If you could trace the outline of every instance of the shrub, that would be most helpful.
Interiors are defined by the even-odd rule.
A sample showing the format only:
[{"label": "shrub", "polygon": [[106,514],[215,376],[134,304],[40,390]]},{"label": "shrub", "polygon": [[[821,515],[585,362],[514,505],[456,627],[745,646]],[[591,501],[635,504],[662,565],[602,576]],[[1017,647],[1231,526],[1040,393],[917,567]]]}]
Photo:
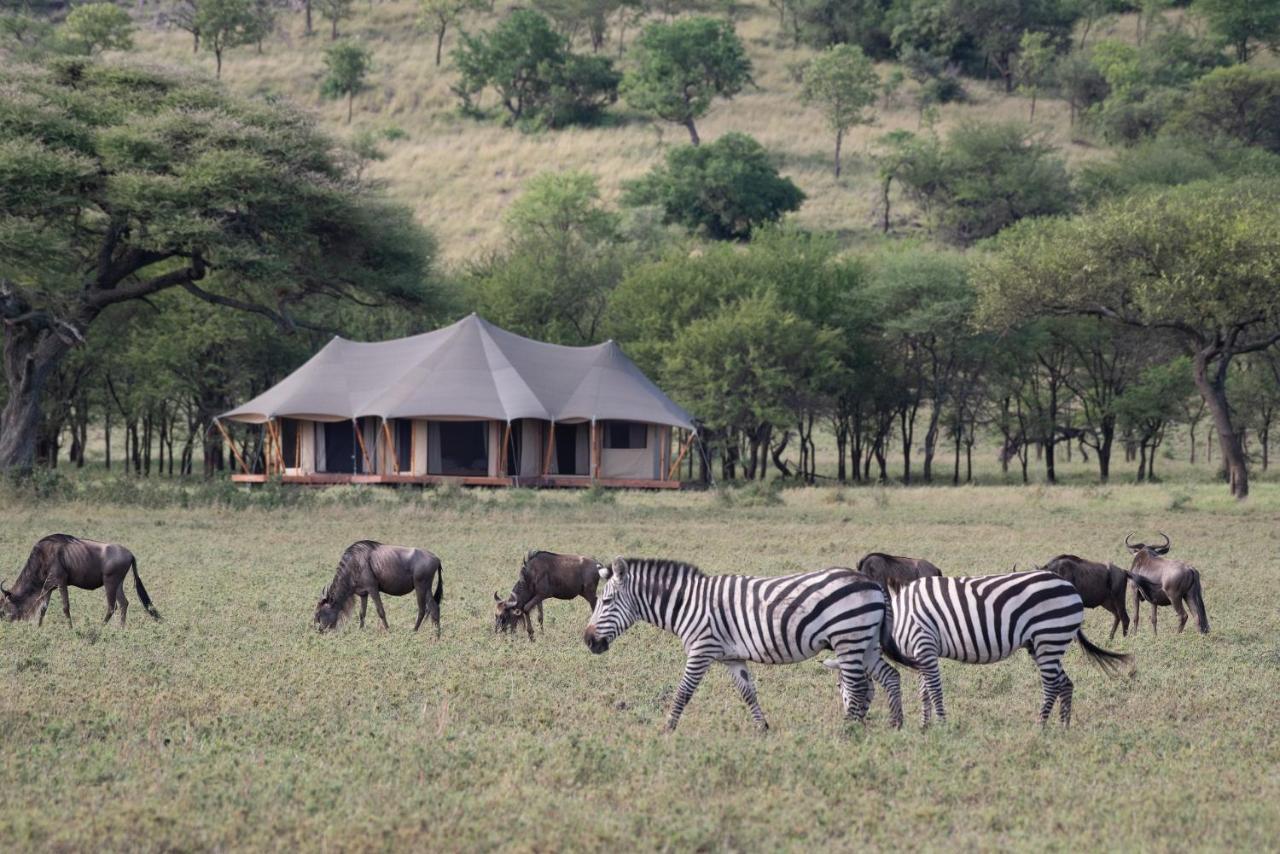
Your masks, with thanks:
[{"label": "shrub", "polygon": [[654,205],[662,209],[665,222],[682,224],[690,231],[700,230],[715,239],[746,239],[758,226],[779,220],[784,213],[798,209],[806,196],[792,181],[780,175],[770,161],[766,150],[752,137],[737,133],[730,133],[710,144],[675,148],[668,153],[665,165],[658,166],[642,179],[630,183],[624,190],[623,203],[630,206]]},{"label": "shrub", "polygon": [[1020,122],[988,124],[972,123],[956,127],[943,145],[939,142],[914,144],[904,154],[898,175],[908,192],[923,204],[935,230],[945,238],[964,245],[992,235],[1021,218],[1060,214],[1070,209],[1072,200],[1071,182],[1062,159],[1055,154],[1053,148]]},{"label": "shrub", "polygon": [[1226,137],[1251,146],[1258,146],[1280,154],[1280,69],[1236,66],[1214,70],[1195,82],[1172,124],[1178,130],[1190,136],[1206,137]]}]

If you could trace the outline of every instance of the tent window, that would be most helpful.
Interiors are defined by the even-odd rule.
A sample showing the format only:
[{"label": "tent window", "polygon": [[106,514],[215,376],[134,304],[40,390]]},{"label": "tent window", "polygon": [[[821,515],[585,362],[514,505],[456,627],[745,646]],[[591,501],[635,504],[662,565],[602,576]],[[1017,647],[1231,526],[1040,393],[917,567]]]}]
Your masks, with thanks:
[{"label": "tent window", "polygon": [[483,476],[488,474],[488,423],[484,421],[470,421],[448,422],[438,422],[437,432],[440,452],[440,475]]},{"label": "tent window", "polygon": [[647,426],[641,423],[621,421],[611,421],[606,424],[604,439],[604,448],[609,449],[644,449],[647,445]]}]

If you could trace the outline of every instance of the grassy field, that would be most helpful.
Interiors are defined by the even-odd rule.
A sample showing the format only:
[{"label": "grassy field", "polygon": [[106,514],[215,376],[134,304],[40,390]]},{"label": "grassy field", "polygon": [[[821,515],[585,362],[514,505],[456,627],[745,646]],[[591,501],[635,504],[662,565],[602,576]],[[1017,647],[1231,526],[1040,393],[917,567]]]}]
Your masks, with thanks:
[{"label": "grassy field", "polygon": [[[369,45],[376,64],[369,91],[356,98],[356,120],[346,126],[346,105],[320,98],[324,48],[330,43],[325,22],[317,20],[317,33],[307,38],[300,13],[280,15],[280,30],[259,55],[251,46],[229,52],[222,73],[229,86],[246,93],[279,95],[315,112],[321,122],[342,137],[360,129],[400,128],[405,138],[384,144],[387,160],[372,165],[370,174],[386,180],[391,194],[415,210],[420,221],[439,236],[445,259],[456,262],[474,258],[501,243],[501,215],[530,177],[546,170],[583,169],[599,177],[606,200],[615,200],[624,182],[646,173],[673,146],[688,142],[684,128],[652,120],[619,103],[602,126],[525,134],[496,120],[480,121],[461,115],[452,90],[457,78],[447,54],[457,40],[450,34],[443,66],[434,66],[434,37],[415,28],[416,4],[405,0],[374,3],[357,3],[342,33]],[[718,101],[698,126],[703,139],[712,140],[731,130],[752,134],[777,157],[781,168],[809,197],[794,219],[803,226],[840,233],[853,245],[876,234],[878,183],[870,156],[879,137],[895,129],[918,130],[920,117],[914,104],[915,84],[909,81],[888,105],[878,105],[876,124],[855,128],[845,140],[845,174],[837,180],[831,170],[832,135],[816,110],[801,105],[792,69],[814,55],[808,48],[795,48],[779,35],[775,12],[759,3],[744,5],[737,27],[753,62],[756,85],[730,101]],[[1027,119],[1029,101],[988,82],[965,81],[970,101],[941,108],[937,129],[943,132],[962,120]],[[212,53],[192,54],[190,35],[179,30],[151,29],[139,34],[135,54],[144,60],[196,66],[212,74]],[[1070,131],[1066,103],[1046,96],[1037,107],[1035,125],[1073,163],[1106,155]],[[915,213],[905,200],[894,201],[899,230],[918,230]],[[1130,15],[1110,21],[1100,35],[1130,38],[1134,19]],[[465,25],[470,30],[487,29],[497,17],[476,13]],[[605,50],[617,55],[615,30]],[[623,35],[629,45],[635,27]]]},{"label": "grassy field", "polygon": [[[35,538],[58,530],[128,543],[165,621],[155,624],[135,605],[128,630],[101,626],[102,593],[72,592],[73,631],[54,610],[44,624],[0,625],[0,850],[342,849],[605,849],[945,848],[1276,849],[1280,825],[1280,618],[1272,591],[1280,580],[1280,484],[1259,484],[1247,504],[1233,504],[1219,484],[1172,486],[915,488],[786,490],[773,506],[709,493],[600,496],[565,493],[332,491],[292,510],[147,509],[76,502],[33,505],[10,498],[0,503],[0,572],[10,583]],[[1144,633],[1111,645],[1137,655],[1137,677],[1110,680],[1071,650],[1065,663],[1076,684],[1075,723],[1069,732],[1034,725],[1039,686],[1027,656],[986,667],[943,664],[951,723],[920,732],[912,676],[909,726],[889,731],[882,699],[865,731],[841,723],[835,679],[817,664],[754,669],[773,732],[760,738],[724,673],[711,672],[673,736],[662,733],[663,712],[682,671],[678,640],[638,624],[603,657],[590,656],[579,638],[588,616],[584,603],[548,603],[546,633],[534,644],[492,635],[491,592],[508,590],[526,548],[681,556],[713,572],[775,573],[853,561],[872,548],[926,556],[952,574],[980,574],[1027,566],[1064,550],[1121,562],[1127,530],[1170,532],[1175,553],[1202,568],[1212,635]],[[445,563],[444,638],[409,631],[414,608],[407,599],[388,599],[391,633],[349,625],[326,637],[312,631],[309,616],[342,548],[361,536],[430,547]],[[1086,627],[1094,641],[1105,641],[1110,616],[1091,612]]]}]

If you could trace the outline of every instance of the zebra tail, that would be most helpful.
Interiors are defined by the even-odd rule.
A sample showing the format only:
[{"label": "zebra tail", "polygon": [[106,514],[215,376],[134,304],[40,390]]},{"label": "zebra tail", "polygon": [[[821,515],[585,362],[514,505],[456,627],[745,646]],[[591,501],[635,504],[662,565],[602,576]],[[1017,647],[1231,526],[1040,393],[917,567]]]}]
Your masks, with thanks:
[{"label": "zebra tail", "polygon": [[1082,648],[1094,663],[1098,665],[1104,672],[1111,676],[1118,675],[1118,668],[1121,663],[1128,664],[1130,676],[1137,672],[1132,655],[1119,653],[1107,650],[1092,643],[1080,628],[1077,632],[1076,636]]},{"label": "zebra tail", "polygon": [[162,620],[161,616],[158,611],[154,606],[142,582],[138,573],[136,556],[131,561],[131,567],[135,583],[135,589],[144,608],[155,620],[160,621]]},{"label": "zebra tail", "polygon": [[880,630],[880,641],[881,649],[890,660],[904,667],[919,671],[920,663],[905,653],[897,644],[893,637],[894,621],[894,615],[891,594],[882,587],[885,599],[885,608]]},{"label": "zebra tail", "polygon": [[1203,598],[1199,571],[1197,569],[1192,576],[1193,580],[1188,595],[1197,617],[1199,631],[1203,634],[1209,633],[1210,627]]}]

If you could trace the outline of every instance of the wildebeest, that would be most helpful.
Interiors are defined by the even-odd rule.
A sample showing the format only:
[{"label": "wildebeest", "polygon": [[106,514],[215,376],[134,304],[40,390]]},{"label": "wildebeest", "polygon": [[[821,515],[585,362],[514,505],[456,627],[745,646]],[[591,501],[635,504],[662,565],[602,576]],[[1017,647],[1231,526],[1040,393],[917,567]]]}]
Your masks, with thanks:
[{"label": "wildebeest", "polygon": [[121,627],[126,624],[128,603],[123,590],[124,579],[132,568],[137,593],[145,609],[155,620],[160,618],[138,574],[136,557],[126,548],[118,544],[93,541],[64,534],[52,534],[36,542],[12,589],[5,589],[0,582],[0,614],[11,620],[26,619],[39,607],[37,625],[41,625],[54,589],[60,592],[64,613],[71,625],[68,590],[70,586],[90,590],[105,587],[108,608],[104,621],[108,623],[119,606]]},{"label": "wildebeest", "polygon": [[[385,629],[390,629],[379,594],[400,596],[416,591],[418,610],[414,631],[418,630],[428,612],[440,637],[440,605],[443,593],[443,567],[437,555],[422,549],[389,545],[363,539],[354,543],[344,551],[332,582],[324,589],[313,619],[321,631],[333,629],[349,612],[357,595],[360,600],[360,626],[363,627],[368,598],[372,596],[376,611]],[[433,577],[435,581],[434,594],[430,590]]]},{"label": "wildebeest", "polygon": [[891,593],[896,592],[902,586],[920,578],[942,576],[940,569],[928,561],[923,559],[888,555],[883,553],[873,552],[864,556],[857,564],[857,571],[883,586]]},{"label": "wildebeest", "polygon": [[1114,619],[1109,637],[1112,641],[1118,627],[1122,627],[1122,634],[1127,637],[1130,621],[1125,602],[1129,579],[1129,574],[1114,564],[1089,561],[1074,555],[1064,554],[1053,558],[1042,568],[1071,582],[1079,593],[1086,608],[1102,607],[1113,615]]},{"label": "wildebeest", "polygon": [[1134,555],[1129,574],[1134,586],[1134,629],[1136,633],[1140,615],[1140,602],[1144,600],[1152,604],[1152,632],[1156,633],[1158,607],[1172,605],[1179,618],[1179,633],[1184,630],[1189,616],[1183,606],[1184,600],[1196,614],[1199,632],[1206,635],[1210,629],[1203,598],[1199,571],[1189,563],[1164,557],[1171,548],[1169,536],[1161,534],[1165,541],[1160,547],[1130,542],[1132,533],[1125,538],[1125,547]]},{"label": "wildebeest", "polygon": [[542,602],[549,598],[568,600],[581,597],[594,609],[602,565],[593,558],[585,555],[561,554],[538,550],[530,550],[525,557],[517,580],[510,594],[504,601],[495,590],[495,632],[512,631],[522,621],[531,641],[535,638],[530,613],[533,608],[537,608],[539,629],[543,626]]}]

